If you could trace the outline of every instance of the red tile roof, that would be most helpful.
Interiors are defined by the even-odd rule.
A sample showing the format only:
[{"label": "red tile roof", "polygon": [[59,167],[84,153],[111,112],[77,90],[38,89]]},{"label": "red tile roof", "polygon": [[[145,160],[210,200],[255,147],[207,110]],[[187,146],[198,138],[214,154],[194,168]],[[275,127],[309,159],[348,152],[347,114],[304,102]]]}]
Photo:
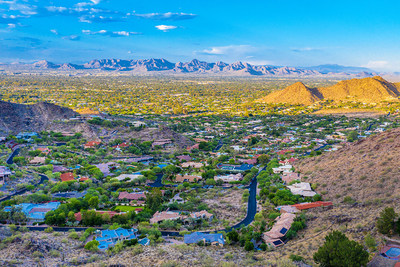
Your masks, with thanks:
[{"label": "red tile roof", "polygon": [[60,177],[62,182],[71,181],[75,180],[74,175],[73,173],[69,172],[67,173],[60,174],[62,175]]},{"label": "red tile roof", "polygon": [[333,204],[332,202],[328,202],[319,201],[315,202],[309,203],[304,203],[292,205],[294,207],[300,210],[308,209],[322,206],[326,207],[327,206],[332,206]]},{"label": "red tile roof", "polygon": [[146,199],[146,195],[143,193],[132,193],[124,192],[120,192],[119,196],[118,197],[119,200],[127,199],[128,200],[138,200],[143,198]]}]

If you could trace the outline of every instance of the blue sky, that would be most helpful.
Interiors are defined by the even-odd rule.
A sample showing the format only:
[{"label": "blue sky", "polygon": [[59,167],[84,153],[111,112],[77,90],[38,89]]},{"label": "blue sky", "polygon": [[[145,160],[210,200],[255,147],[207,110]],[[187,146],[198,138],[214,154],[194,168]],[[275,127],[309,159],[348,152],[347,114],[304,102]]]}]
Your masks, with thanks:
[{"label": "blue sky", "polygon": [[173,62],[190,60],[194,58],[209,61],[222,61],[227,62],[244,61],[254,64],[297,66],[309,66],[330,63],[355,66],[366,66],[377,70],[400,71],[400,19],[397,12],[400,7],[399,1],[389,1],[327,0],[323,1],[309,0],[298,1],[264,0],[231,1],[213,0],[192,1],[130,0],[0,0],[0,62],[29,62],[44,59],[58,63],[64,62],[81,63],[97,58],[141,59],[146,58],[164,58]]}]

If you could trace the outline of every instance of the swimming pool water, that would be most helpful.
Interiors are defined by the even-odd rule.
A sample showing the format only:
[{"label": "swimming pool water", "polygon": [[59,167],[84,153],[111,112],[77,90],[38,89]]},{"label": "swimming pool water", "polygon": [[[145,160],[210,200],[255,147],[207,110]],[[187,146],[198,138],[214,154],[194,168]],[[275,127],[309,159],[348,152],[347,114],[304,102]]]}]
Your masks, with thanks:
[{"label": "swimming pool water", "polygon": [[396,248],[395,247],[391,248],[387,251],[385,253],[388,257],[393,258],[399,257],[400,255],[400,248]]}]

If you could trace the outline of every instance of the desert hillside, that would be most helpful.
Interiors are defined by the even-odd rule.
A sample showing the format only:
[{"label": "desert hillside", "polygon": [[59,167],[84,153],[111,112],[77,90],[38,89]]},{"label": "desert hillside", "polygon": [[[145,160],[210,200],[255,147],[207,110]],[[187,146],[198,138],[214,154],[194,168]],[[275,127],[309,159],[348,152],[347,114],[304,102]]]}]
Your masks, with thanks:
[{"label": "desert hillside", "polygon": [[297,171],[299,171],[307,177],[306,182],[318,183],[317,190],[323,194],[325,199],[329,199],[336,203],[343,202],[345,197],[349,197],[358,202],[365,203],[386,200],[395,201],[400,206],[400,168],[398,164],[400,157],[400,129],[395,129],[359,141],[349,145],[335,152],[326,153],[320,156],[302,160],[295,165]]},{"label": "desert hillside", "polygon": [[313,103],[322,99],[322,95],[318,91],[317,89],[307,87],[301,82],[297,82],[289,86],[282,90],[271,93],[261,100],[262,102],[271,103],[286,103],[295,104],[310,105]]},{"label": "desert hillside", "polygon": [[378,103],[384,101],[398,101],[398,97],[400,96],[399,87],[400,85],[395,83],[391,83],[378,76],[359,79],[354,79],[341,81],[332,86],[320,88],[309,88],[300,82],[293,84],[282,90],[276,91],[259,100],[260,102],[273,103],[280,103],[297,104],[310,105],[321,100],[332,100],[336,102],[343,101],[355,101],[367,103]]},{"label": "desert hillside", "polygon": [[50,103],[43,102],[32,105],[25,105],[1,101],[0,102],[0,133],[17,133],[21,131],[40,131],[45,129],[51,122],[55,120],[68,119],[79,114],[68,108],[58,106]]}]

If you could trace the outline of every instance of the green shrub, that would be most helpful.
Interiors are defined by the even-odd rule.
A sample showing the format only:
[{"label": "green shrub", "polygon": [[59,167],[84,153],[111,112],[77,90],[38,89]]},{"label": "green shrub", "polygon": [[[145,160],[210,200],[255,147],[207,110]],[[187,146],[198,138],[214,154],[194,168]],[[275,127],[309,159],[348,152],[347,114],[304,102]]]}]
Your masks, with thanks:
[{"label": "green shrub", "polygon": [[91,240],[93,241],[89,241],[84,247],[86,250],[93,251],[93,252],[98,251],[99,242],[96,240]]}]

